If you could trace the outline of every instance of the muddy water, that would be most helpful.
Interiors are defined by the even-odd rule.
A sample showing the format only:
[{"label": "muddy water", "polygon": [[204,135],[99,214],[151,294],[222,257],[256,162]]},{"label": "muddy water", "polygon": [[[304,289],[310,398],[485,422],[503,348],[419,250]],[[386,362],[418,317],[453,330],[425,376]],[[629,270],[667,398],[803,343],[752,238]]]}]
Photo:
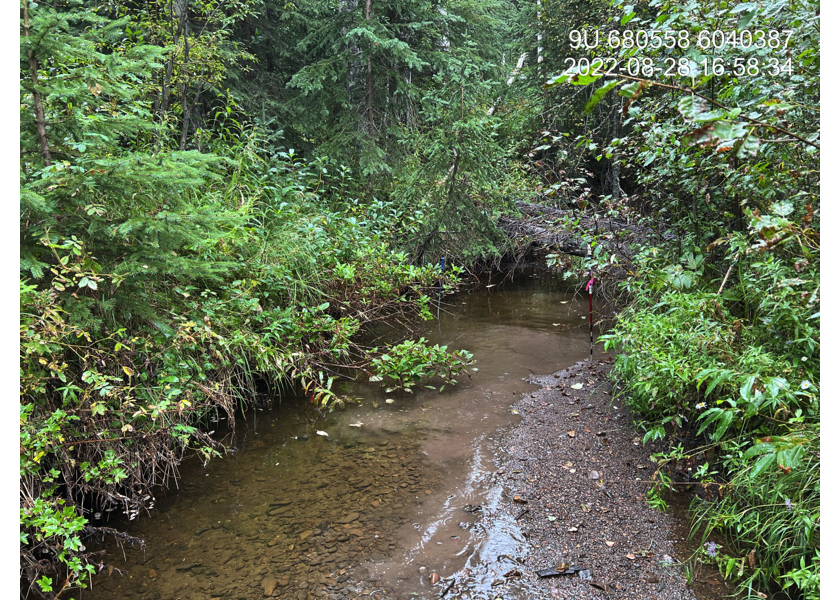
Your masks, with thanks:
[{"label": "muddy water", "polygon": [[[523,380],[533,373],[549,373],[588,356],[589,340],[586,297],[572,297],[555,275],[530,270],[509,281],[444,298],[439,321],[429,323],[423,335],[430,341],[473,352],[479,371],[443,393],[424,389],[413,394],[390,393],[370,384],[349,384],[342,391],[360,399],[359,403],[320,417],[293,399],[237,424],[237,453],[202,465],[196,462],[184,465],[178,493],[161,495],[152,513],[130,523],[111,524],[146,539],[147,549],[109,547],[111,577],[102,572],[84,598],[202,599],[211,597],[249,599],[268,596],[303,600],[308,598],[403,597],[436,598],[457,576],[458,589],[472,598],[499,597],[504,574],[514,569],[524,540],[515,522],[494,515],[500,500],[489,442],[495,431],[517,418],[509,407],[517,395],[534,388]],[[505,598],[528,598],[527,590],[504,588]]]}]

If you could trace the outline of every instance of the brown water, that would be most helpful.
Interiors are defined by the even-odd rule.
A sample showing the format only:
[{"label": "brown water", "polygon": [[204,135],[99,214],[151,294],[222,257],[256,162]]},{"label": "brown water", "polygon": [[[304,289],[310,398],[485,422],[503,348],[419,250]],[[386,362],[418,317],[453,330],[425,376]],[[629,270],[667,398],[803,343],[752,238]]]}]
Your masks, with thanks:
[{"label": "brown water", "polygon": [[[494,467],[489,440],[499,428],[515,422],[510,406],[516,396],[535,387],[522,381],[530,375],[552,372],[589,356],[588,301],[584,296],[573,297],[557,276],[538,271],[524,271],[511,281],[444,298],[440,320],[428,323],[422,336],[453,349],[465,348],[474,354],[479,371],[443,393],[424,389],[413,394],[387,393],[372,384],[348,384],[343,392],[362,399],[360,404],[320,417],[296,400],[284,400],[280,407],[237,422],[237,453],[204,465],[196,461],[183,465],[179,492],[160,495],[155,510],[129,523],[109,523],[147,541],[147,549],[109,547],[108,562],[117,568],[109,578],[103,570],[83,599],[137,597],[150,600],[222,598],[256,599],[267,593],[279,598],[440,597],[441,587],[429,585],[434,573],[446,582],[457,576],[459,591],[469,590],[469,598],[496,598],[505,574],[515,567],[524,540],[514,520],[496,515],[501,488],[493,485]],[[527,598],[527,590],[504,587],[504,598]]]}]

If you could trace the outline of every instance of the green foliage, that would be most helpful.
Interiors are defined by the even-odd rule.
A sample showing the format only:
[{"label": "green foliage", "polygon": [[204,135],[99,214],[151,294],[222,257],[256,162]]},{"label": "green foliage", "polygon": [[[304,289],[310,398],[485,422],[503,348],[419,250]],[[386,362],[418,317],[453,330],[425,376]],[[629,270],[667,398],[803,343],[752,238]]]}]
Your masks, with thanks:
[{"label": "green foliage", "polygon": [[[678,64],[684,68],[666,81],[651,70],[636,77],[579,67],[557,67],[545,86],[556,107],[576,106],[578,110],[559,117],[566,127],[543,131],[538,148],[549,197],[581,202],[578,164],[585,159],[601,177],[600,211],[614,218],[630,218],[649,231],[648,243],[620,261],[629,276],[624,288],[630,304],[619,314],[615,329],[604,338],[607,348],[619,350],[613,375],[623,382],[623,397],[639,417],[646,441],[681,437],[697,450],[672,449],[658,456],[660,480],[648,496],[661,505],[658,490],[671,483],[665,467],[711,453],[693,473],[694,481],[721,491],[716,501],[698,501],[694,507],[700,542],[725,538],[727,551],[698,554],[717,563],[726,576],[737,578],[743,593],[779,586],[791,596],[813,596],[819,590],[819,199],[816,175],[819,163],[819,13],[816,2],[716,3],[700,1],[679,4],[656,2],[643,6],[575,3],[564,10],[586,10],[576,29],[597,15],[606,18],[592,28],[650,32],[650,36],[685,30],[693,41],[716,29],[786,30],[791,34],[786,47],[739,48],[735,45],[645,48],[610,47],[606,35],[599,46],[567,51],[562,56],[611,56],[622,62],[648,60],[650,68]],[[748,75],[720,69],[704,73],[704,65],[745,65],[751,60],[790,64],[784,73],[763,68]],[[567,25],[555,23],[562,35],[547,42],[569,46]],[[592,260],[609,267],[603,256]],[[584,100],[575,90],[587,88]]]},{"label": "green foliage", "polygon": [[[723,535],[735,554],[719,553],[715,559],[725,575],[739,578],[739,587],[804,584],[800,591],[810,594],[819,578],[817,557],[819,521],[819,313],[816,309],[818,282],[817,233],[809,227],[809,211],[799,211],[800,220],[781,217],[778,206],[771,215],[752,215],[749,235],[733,234],[728,241],[735,282],[719,294],[717,279],[706,281],[702,262],[692,250],[678,263],[659,252],[638,256],[633,305],[623,311],[613,332],[604,337],[607,348],[619,348],[613,375],[626,383],[625,400],[644,421],[645,440],[665,438],[672,428],[682,428],[708,442],[724,457],[718,467],[726,494],[714,502],[698,502],[695,509],[702,542]],[[660,467],[685,457],[683,451],[660,457]],[[708,463],[693,476],[705,484],[711,482]],[[790,502],[799,508],[794,516],[790,511]]]},{"label": "green foliage", "polygon": [[[464,350],[449,353],[446,346],[428,346],[426,338],[421,338],[416,342],[408,340],[388,348],[386,353],[373,359],[371,363],[374,374],[369,381],[391,380],[387,385],[393,385],[385,390],[389,392],[399,389],[408,392],[412,392],[411,388],[425,379],[437,377],[443,380],[445,384],[440,387],[441,393],[446,383],[455,385],[458,375],[465,371],[469,365],[473,364],[472,354]],[[371,353],[377,352],[376,347]],[[434,390],[433,386],[426,386]]]},{"label": "green foliage", "polygon": [[722,445],[723,465],[731,477],[722,498],[713,503],[699,503],[696,507],[698,514],[694,529],[699,533],[703,542],[712,537],[726,541],[721,551],[710,557],[727,577],[738,576],[741,589],[766,589],[777,583],[790,593],[797,589],[806,598],[819,598],[819,549],[820,495],[819,425],[814,428],[802,429],[789,435],[763,438],[751,446],[749,441],[739,442],[731,441]]},{"label": "green foliage", "polygon": [[394,195],[397,205],[407,211],[410,207],[423,216],[410,232],[404,247],[416,251],[415,260],[422,263],[429,256],[449,255],[466,263],[500,256],[506,248],[506,240],[495,224],[500,214],[508,210],[512,199],[522,195],[525,186],[520,170],[508,167],[511,163],[498,130],[501,120],[487,112],[495,90],[489,78],[492,65],[482,64],[473,47],[462,50],[453,50],[444,70],[435,76],[439,88],[424,95],[419,113],[425,125],[422,131],[406,137],[403,141],[410,151],[397,176]]}]

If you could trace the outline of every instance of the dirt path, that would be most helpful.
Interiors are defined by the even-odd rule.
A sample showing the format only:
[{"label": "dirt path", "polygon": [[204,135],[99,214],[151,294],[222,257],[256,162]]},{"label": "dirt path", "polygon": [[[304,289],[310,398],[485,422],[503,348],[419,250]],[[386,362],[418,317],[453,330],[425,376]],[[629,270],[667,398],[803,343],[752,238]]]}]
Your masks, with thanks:
[{"label": "dirt path", "polygon": [[[675,518],[651,508],[644,499],[654,466],[650,459],[651,448],[642,446],[625,406],[611,401],[610,382],[605,378],[610,364],[582,362],[551,375],[531,378],[543,389],[525,395],[512,408],[522,416],[522,421],[501,437],[499,480],[507,497],[502,511],[514,516],[527,537],[531,549],[518,573],[510,573],[509,584],[529,587],[534,598],[556,599],[611,598],[671,600],[696,600],[695,592],[687,587],[684,569],[674,559],[679,532]],[[589,571],[540,578],[536,573],[544,569],[567,570],[567,566]]]}]

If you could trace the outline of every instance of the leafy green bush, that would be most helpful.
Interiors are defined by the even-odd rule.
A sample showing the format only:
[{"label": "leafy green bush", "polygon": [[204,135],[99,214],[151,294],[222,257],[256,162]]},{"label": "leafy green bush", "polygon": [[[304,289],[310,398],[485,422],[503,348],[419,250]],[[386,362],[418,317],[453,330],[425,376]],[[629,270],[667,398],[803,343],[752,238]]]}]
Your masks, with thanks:
[{"label": "leafy green bush", "polygon": [[[447,347],[438,345],[428,346],[426,339],[421,337],[417,342],[408,340],[388,348],[387,352],[375,358],[371,362],[374,374],[369,380],[373,382],[389,380],[388,392],[400,389],[412,393],[411,388],[426,379],[438,377],[444,380],[444,385],[440,386],[440,392],[446,384],[455,384],[459,375],[465,371],[469,365],[473,364],[472,354],[464,350],[448,352]],[[371,352],[379,352],[375,347]],[[436,388],[427,385],[431,390]]]},{"label": "leafy green bush", "polygon": [[[637,279],[629,284],[634,290],[634,303],[620,314],[614,331],[603,337],[607,348],[620,349],[613,372],[628,405],[635,411],[646,431],[644,440],[661,439],[677,429],[686,430],[680,436],[694,439],[687,451],[681,446],[660,455],[659,481],[668,485],[665,464],[690,459],[695,466],[691,479],[705,488],[718,491],[715,499],[696,499],[692,508],[695,516],[694,531],[700,533],[699,557],[719,565],[724,576],[738,578],[739,588],[748,593],[775,585],[818,598],[819,586],[820,461],[819,456],[819,337],[817,232],[810,228],[809,209],[799,211],[798,219],[782,206],[775,206],[769,215],[752,214],[749,233],[731,235],[728,241],[732,277],[730,288],[705,279],[697,263],[690,268],[661,253],[639,256]],[[693,273],[688,280],[674,280],[674,273]],[[663,504],[654,489],[651,498],[658,505]]]}]

